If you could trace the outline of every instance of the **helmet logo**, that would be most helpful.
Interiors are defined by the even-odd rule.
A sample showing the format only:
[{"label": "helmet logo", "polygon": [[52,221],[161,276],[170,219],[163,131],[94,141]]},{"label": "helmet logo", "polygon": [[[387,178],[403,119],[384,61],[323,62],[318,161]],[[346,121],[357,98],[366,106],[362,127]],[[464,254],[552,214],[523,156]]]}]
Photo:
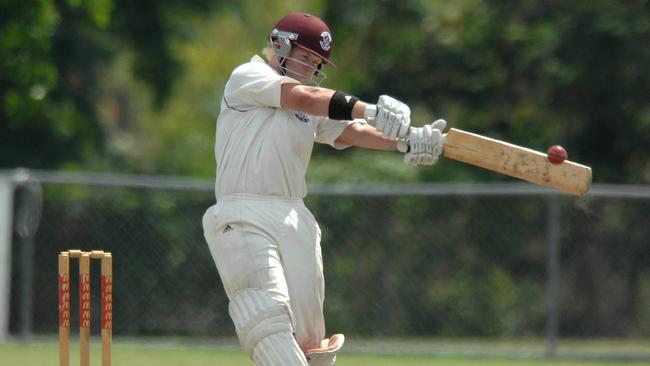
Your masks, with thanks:
[{"label": "helmet logo", "polygon": [[326,31],[325,31],[321,33],[321,39],[319,43],[320,43],[321,48],[325,51],[329,51],[331,47],[332,39],[330,33]]}]

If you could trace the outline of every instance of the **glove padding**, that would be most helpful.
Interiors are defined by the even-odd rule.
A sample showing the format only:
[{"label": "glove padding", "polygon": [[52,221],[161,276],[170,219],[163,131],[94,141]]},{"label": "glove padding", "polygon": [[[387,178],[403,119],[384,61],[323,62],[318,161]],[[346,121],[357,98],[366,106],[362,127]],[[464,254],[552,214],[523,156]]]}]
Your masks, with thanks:
[{"label": "glove padding", "polygon": [[377,129],[384,134],[384,136],[392,140],[406,137],[410,127],[410,116],[411,112],[409,107],[405,104],[387,95],[381,95],[377,103],[377,109],[374,124]]},{"label": "glove padding", "polygon": [[426,125],[422,127],[410,129],[407,139],[398,141],[398,150],[405,153],[404,158],[404,163],[412,166],[425,165],[432,165],[437,163],[439,155],[443,152],[443,138],[442,131],[446,126],[446,120],[439,119],[430,125]]}]

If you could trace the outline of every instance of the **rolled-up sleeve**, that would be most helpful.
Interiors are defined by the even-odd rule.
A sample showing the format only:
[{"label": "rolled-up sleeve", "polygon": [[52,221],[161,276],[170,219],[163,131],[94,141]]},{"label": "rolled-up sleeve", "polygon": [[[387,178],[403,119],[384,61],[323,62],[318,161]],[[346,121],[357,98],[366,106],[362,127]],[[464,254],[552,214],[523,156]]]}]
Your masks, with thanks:
[{"label": "rolled-up sleeve", "polygon": [[358,119],[351,121],[345,121],[335,120],[327,118],[324,118],[318,122],[315,140],[318,143],[331,145],[333,147],[340,150],[350,147],[350,144],[337,143],[336,141],[346,127],[355,123],[366,123],[366,121],[362,119]]},{"label": "rolled-up sleeve", "polygon": [[281,108],[281,85],[287,83],[300,83],[289,77],[280,75],[276,72],[268,65],[260,60],[254,58],[251,62],[241,65],[234,70],[225,88],[224,95],[224,99],[228,106],[233,108],[259,107],[270,107]]}]

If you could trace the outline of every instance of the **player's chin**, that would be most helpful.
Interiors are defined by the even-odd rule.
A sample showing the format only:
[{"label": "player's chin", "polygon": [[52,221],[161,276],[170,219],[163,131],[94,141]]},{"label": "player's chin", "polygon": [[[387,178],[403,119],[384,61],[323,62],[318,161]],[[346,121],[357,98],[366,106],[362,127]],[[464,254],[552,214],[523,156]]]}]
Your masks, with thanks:
[{"label": "player's chin", "polygon": [[315,74],[314,72],[304,71],[302,72],[297,72],[296,75],[299,79],[298,79],[301,83],[306,84],[310,84],[312,81]]},{"label": "player's chin", "polygon": [[313,78],[302,77],[297,81],[300,81],[302,85],[306,85],[311,86],[309,85],[313,86],[314,85],[314,81]]},{"label": "player's chin", "polygon": [[308,81],[306,77],[298,73],[289,73],[286,75],[290,77],[295,80],[296,80],[302,84],[307,84],[307,80]]}]

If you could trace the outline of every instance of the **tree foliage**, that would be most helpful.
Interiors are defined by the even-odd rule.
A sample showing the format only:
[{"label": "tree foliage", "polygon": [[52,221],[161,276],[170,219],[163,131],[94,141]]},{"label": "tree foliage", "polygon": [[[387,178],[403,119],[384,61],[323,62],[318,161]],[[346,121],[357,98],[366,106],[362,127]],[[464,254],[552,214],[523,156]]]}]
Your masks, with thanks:
[{"label": "tree foliage", "polygon": [[[571,158],[593,166],[595,181],[643,183],[650,181],[649,147],[650,143],[650,78],[646,70],[650,68],[650,6],[646,1],[612,2],[523,1],[514,3],[484,0],[443,1],[300,1],[292,5],[261,6],[255,1],[210,1],[40,0],[33,3],[2,1],[1,68],[2,165],[52,168],[72,165],[92,169],[202,175],[212,175],[212,139],[222,86],[232,68],[263,48],[266,34],[278,18],[290,11],[305,10],[322,15],[334,30],[334,58],[339,67],[329,71],[328,86],[347,90],[373,102],[382,92],[396,96],[412,105],[416,125],[441,116],[456,126],[542,150],[555,142],[566,146]],[[373,155],[382,162],[365,175],[345,179],[446,180],[490,180],[507,178],[445,161],[435,169],[403,170],[396,156]],[[352,169],[371,155],[361,150],[334,154],[328,148],[317,148],[309,178],[321,181],[340,180],[335,171]],[[327,166],[334,155],[336,169]],[[364,11],[347,12],[351,5]]]},{"label": "tree foliage", "polygon": [[[650,78],[646,71],[650,62],[650,5],[645,1],[614,3],[605,1],[587,2],[508,2],[471,0],[458,2],[418,1],[402,2],[357,1],[356,5],[368,10],[362,14],[339,12],[348,2],[334,2],[327,14],[344,49],[336,52],[350,86],[363,95],[371,98],[381,91],[392,93],[415,106],[416,111],[425,111],[447,119],[454,125],[542,150],[554,143],[565,145],[573,158],[594,166],[595,181],[648,183],[650,164],[647,158],[650,144],[650,127],[648,120]],[[445,165],[443,171],[423,170],[423,175],[442,173],[436,176],[444,178],[450,173]],[[475,177],[486,179],[496,176],[477,171]]]},{"label": "tree foliage", "polygon": [[[77,0],[40,0],[31,2],[7,1],[1,2],[0,55],[2,59],[0,66],[0,142],[3,147],[0,165],[9,167],[19,165],[37,168],[54,168],[68,166],[83,167],[87,169],[120,169],[120,157],[110,153],[106,143],[111,137],[100,115],[100,103],[104,90],[105,74],[121,55],[133,54],[133,71],[127,76],[132,80],[142,80],[148,84],[157,107],[161,105],[169,94],[178,68],[169,49],[168,39],[174,32],[161,25],[167,20],[165,11],[172,12],[181,2],[150,2],[150,7],[140,8],[132,4],[148,5],[141,2],[102,0],[97,1]],[[185,8],[189,11],[207,8],[208,1],[188,0]]]}]

